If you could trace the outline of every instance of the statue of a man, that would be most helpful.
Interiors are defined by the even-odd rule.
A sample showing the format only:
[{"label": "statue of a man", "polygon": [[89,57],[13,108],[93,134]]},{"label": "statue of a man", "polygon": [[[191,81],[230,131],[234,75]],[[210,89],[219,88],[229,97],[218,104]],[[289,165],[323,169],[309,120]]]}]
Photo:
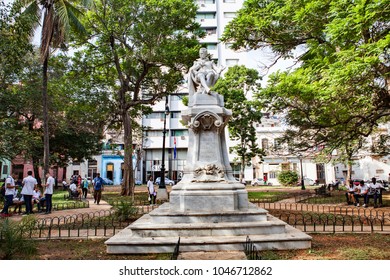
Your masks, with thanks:
[{"label": "statue of a man", "polygon": [[220,75],[220,74],[224,69],[224,67],[217,67],[213,61],[208,58],[207,48],[201,48],[199,51],[200,58],[195,61],[193,66],[189,69],[188,78],[188,87],[190,96],[195,93],[210,94],[210,87],[214,86]]}]

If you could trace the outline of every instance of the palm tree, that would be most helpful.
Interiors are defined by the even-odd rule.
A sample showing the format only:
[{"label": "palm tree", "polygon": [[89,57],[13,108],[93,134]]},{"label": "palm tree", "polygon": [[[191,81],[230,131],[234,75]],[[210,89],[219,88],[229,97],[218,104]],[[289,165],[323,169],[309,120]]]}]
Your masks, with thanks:
[{"label": "palm tree", "polygon": [[79,19],[83,12],[77,8],[87,7],[89,2],[88,0],[81,1],[77,0],[18,0],[21,6],[26,9],[22,12],[27,16],[33,16],[37,19],[32,27],[31,25],[31,31],[34,33],[38,25],[42,22],[40,50],[40,54],[42,65],[42,73],[43,77],[42,82],[43,130],[44,128],[44,173],[46,174],[49,169],[49,135],[48,96],[47,90],[48,80],[48,63],[51,49],[62,48],[67,41],[70,34],[71,29],[78,34],[86,34],[86,31]]}]

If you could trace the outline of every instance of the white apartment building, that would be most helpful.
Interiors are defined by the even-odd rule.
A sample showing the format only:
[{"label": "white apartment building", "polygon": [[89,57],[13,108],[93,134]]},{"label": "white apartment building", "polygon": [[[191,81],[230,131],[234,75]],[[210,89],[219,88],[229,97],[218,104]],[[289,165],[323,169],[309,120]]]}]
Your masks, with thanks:
[{"label": "white apartment building", "polygon": [[[188,130],[181,122],[181,111],[186,108],[182,102],[182,98],[188,94],[186,88],[182,88],[179,93],[172,94],[167,99],[159,102],[153,106],[153,113],[143,117],[142,121],[142,125],[147,128],[144,134],[143,145],[143,177],[144,179],[151,175],[155,178],[160,176],[162,153],[163,131],[164,119],[166,120],[165,153],[165,164],[166,176],[176,181],[180,180],[186,163],[186,158],[188,143]],[[199,7],[196,20],[206,32],[206,37],[200,40],[200,44],[206,47],[211,57],[217,61],[218,65],[222,65],[227,67],[239,64],[255,68],[253,52],[236,52],[230,49],[229,46],[219,41],[228,22],[235,17],[235,13],[241,8],[244,1],[240,0],[198,0],[197,2]],[[253,168],[249,167],[246,171],[245,177],[253,179]],[[239,166],[232,164],[235,173],[238,177],[239,171]],[[166,102],[169,108],[169,114],[165,114]],[[232,163],[235,155],[229,155]]]}]

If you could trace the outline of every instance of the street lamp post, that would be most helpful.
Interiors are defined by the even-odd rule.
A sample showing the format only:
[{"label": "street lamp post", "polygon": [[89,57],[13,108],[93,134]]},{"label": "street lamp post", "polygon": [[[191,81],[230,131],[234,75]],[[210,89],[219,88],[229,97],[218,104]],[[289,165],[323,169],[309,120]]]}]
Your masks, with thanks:
[{"label": "street lamp post", "polygon": [[302,157],[302,155],[300,154],[298,154],[298,158],[300,162],[301,179],[301,190],[305,190],[304,180],[303,173]]},{"label": "street lamp post", "polygon": [[166,188],[165,181],[165,148],[166,130],[166,123],[167,115],[170,113],[168,103],[168,96],[166,96],[165,110],[164,115],[163,137],[162,153],[162,157],[161,172],[159,188],[161,189],[165,189]]}]

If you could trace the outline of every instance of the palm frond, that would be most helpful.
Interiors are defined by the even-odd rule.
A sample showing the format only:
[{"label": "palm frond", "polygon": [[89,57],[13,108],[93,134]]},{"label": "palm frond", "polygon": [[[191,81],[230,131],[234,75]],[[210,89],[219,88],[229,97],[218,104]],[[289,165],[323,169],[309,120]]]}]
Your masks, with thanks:
[{"label": "palm frond", "polygon": [[30,37],[33,37],[36,29],[40,24],[40,20],[42,15],[42,10],[39,6],[36,0],[18,0],[17,4],[22,5],[19,7],[25,7],[24,11],[21,14],[22,16],[33,17],[34,19],[31,23]]},{"label": "palm frond", "polygon": [[85,35],[88,33],[87,32],[85,28],[81,22],[80,19],[84,14],[82,11],[75,6],[66,1],[65,4],[67,8],[68,12],[68,16],[70,24],[74,29],[74,31],[80,35]]}]

